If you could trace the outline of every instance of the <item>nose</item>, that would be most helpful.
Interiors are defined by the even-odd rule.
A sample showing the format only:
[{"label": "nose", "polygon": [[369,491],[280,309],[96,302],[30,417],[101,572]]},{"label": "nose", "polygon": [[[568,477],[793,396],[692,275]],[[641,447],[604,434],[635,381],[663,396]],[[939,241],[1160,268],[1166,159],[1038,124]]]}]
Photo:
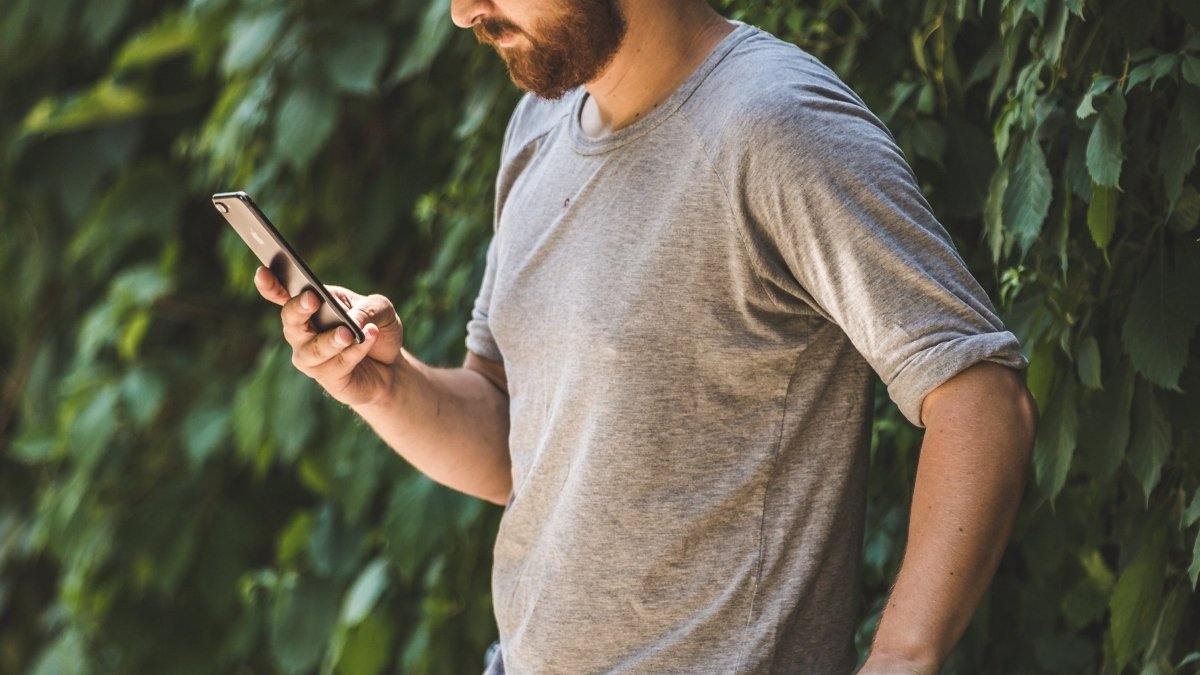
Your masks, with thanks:
[{"label": "nose", "polygon": [[460,28],[469,28],[479,19],[485,17],[493,12],[494,8],[490,0],[452,0],[451,13],[453,22]]}]

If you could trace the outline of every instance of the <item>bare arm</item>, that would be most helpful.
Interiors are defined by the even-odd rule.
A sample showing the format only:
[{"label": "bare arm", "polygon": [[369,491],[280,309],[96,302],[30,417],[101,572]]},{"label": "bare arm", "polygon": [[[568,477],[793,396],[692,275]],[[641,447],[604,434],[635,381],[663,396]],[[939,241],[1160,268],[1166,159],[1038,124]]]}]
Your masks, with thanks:
[{"label": "bare arm", "polygon": [[992,363],[980,363],[955,376],[927,396],[922,407],[922,418],[927,427],[918,466],[905,558],[876,634],[871,655],[860,674],[936,674],[965,629],[993,575],[1010,534],[1021,496],[1036,426],[1036,409],[1017,371]]},{"label": "bare arm", "polygon": [[454,489],[503,505],[511,489],[511,473],[507,439],[509,423],[507,385],[503,365],[470,353],[462,369],[438,369],[427,366],[403,349],[403,327],[390,301],[380,295],[364,296],[332,286],[330,291],[345,300],[351,317],[362,327],[367,340],[355,345],[348,330],[341,327],[317,334],[308,322],[319,304],[311,290],[292,299],[269,271],[261,267],[254,278],[261,296],[280,305],[284,337],[293,350],[293,365],[317,382],[335,399],[350,406],[401,456],[432,479]]}]

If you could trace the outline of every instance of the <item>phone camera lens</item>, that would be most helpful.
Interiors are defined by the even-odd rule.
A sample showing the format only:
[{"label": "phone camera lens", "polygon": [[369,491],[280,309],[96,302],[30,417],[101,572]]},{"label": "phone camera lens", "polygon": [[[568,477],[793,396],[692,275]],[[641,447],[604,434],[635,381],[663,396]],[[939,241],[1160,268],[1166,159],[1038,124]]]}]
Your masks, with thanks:
[{"label": "phone camera lens", "polygon": [[228,206],[222,202],[215,202],[216,207],[220,212],[224,214],[229,212]]}]

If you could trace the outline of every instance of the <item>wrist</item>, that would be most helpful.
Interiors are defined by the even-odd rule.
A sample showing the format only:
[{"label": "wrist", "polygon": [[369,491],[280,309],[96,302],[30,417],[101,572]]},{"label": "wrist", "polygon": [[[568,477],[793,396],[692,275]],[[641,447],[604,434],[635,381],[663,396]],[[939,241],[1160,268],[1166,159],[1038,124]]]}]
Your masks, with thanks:
[{"label": "wrist", "polygon": [[936,661],[896,655],[874,649],[863,666],[858,672],[858,675],[935,675],[939,671]]},{"label": "wrist", "polygon": [[351,406],[354,410],[365,417],[369,417],[373,413],[395,414],[396,409],[405,409],[405,399],[412,397],[408,390],[415,385],[419,375],[416,368],[409,360],[406,353],[402,352],[393,363],[380,365],[380,379],[373,396],[361,403]]}]

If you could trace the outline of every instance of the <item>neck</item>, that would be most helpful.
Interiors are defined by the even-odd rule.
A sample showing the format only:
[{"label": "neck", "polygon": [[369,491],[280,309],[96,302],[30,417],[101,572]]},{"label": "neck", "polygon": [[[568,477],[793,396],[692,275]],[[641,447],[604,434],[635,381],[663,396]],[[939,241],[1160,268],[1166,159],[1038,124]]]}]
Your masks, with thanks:
[{"label": "neck", "polygon": [[621,46],[608,67],[594,80],[585,84],[590,99],[585,104],[581,121],[585,133],[593,137],[601,137],[636,122],[662,103],[689,77],[733,27],[702,0],[680,0],[656,2],[634,0],[623,4],[628,27]]}]

